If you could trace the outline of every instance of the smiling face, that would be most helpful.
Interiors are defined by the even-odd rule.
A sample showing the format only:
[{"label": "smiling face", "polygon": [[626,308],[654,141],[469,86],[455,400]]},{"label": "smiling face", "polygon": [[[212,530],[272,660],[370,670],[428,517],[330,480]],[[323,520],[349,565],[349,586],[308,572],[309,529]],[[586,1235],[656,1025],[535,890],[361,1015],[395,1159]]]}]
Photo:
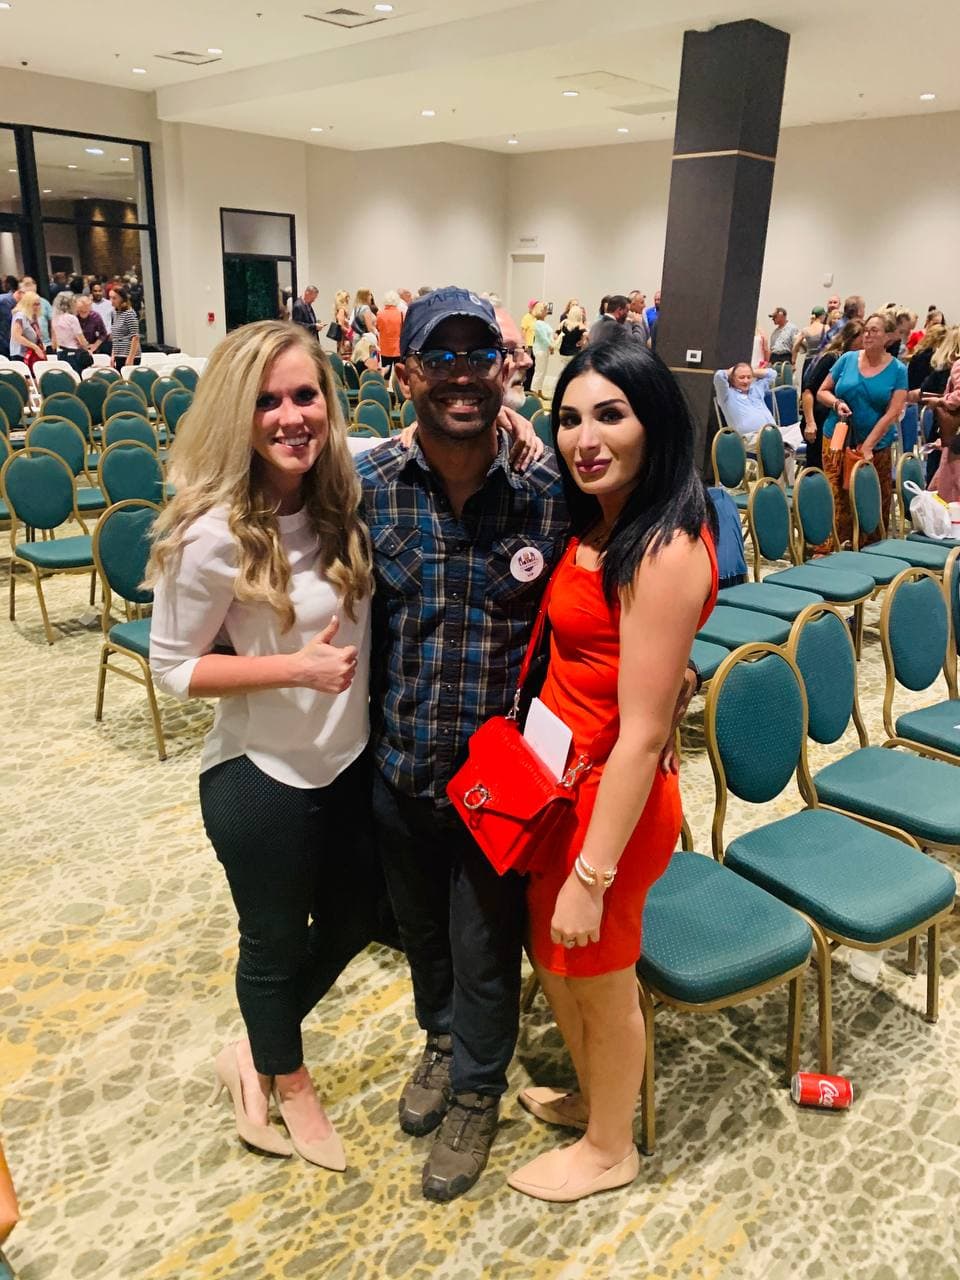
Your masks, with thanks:
[{"label": "smiling face", "polygon": [[[462,357],[457,360],[452,370],[437,377],[429,376],[416,356],[411,354],[396,369],[401,383],[414,403],[419,427],[428,434],[450,441],[471,440],[491,430],[502,404],[508,365],[505,361],[486,378],[472,369]],[[424,350],[468,351],[502,345],[500,341],[482,321],[468,317],[453,317],[436,326],[424,343]]]},{"label": "smiling face", "polygon": [[102,302],[104,297],[103,287],[100,283],[91,285],[91,296],[94,302]]},{"label": "smiling face", "polygon": [[872,316],[867,319],[863,332],[863,350],[869,355],[876,355],[883,352],[887,342],[889,340],[884,322],[879,316]]},{"label": "smiling face", "polygon": [[284,506],[299,493],[303,478],[313,466],[322,452],[329,435],[327,409],[314,361],[300,347],[290,347],[278,356],[268,370],[258,396],[252,431],[252,448],[264,464],[264,477],[268,491]]},{"label": "smiling face", "polygon": [[646,432],[623,391],[615,384],[593,370],[588,370],[567,385],[559,411],[558,448],[572,476],[582,490],[598,498],[605,508],[622,507],[635,487],[645,462],[646,448]]}]

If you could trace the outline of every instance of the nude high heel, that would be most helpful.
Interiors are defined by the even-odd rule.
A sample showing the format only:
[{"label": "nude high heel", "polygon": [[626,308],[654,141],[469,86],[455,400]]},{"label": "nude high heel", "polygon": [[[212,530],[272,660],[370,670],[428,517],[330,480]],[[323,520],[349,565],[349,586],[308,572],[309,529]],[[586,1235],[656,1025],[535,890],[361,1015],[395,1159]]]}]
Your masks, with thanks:
[{"label": "nude high heel", "polygon": [[283,1136],[269,1125],[260,1125],[250,1120],[244,1108],[242,1086],[235,1044],[230,1044],[221,1049],[214,1059],[215,1083],[209,1105],[214,1105],[226,1088],[232,1100],[238,1135],[245,1144],[266,1154],[283,1157],[293,1156],[293,1147]]},{"label": "nude high heel", "polygon": [[273,1095],[288,1131],[294,1149],[304,1160],[321,1167],[340,1172],[346,1169],[345,1151],[335,1128],[326,1139],[307,1142],[299,1140],[291,1125],[284,1108],[284,1104],[279,1095],[278,1090],[274,1086]]}]

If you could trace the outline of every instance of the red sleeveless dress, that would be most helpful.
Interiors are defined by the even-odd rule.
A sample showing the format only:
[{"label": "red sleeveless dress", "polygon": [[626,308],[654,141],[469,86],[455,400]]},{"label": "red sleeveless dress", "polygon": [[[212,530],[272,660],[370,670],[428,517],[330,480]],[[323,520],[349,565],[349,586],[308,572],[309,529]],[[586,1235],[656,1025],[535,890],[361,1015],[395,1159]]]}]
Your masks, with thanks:
[{"label": "red sleeveless dress", "polygon": [[[678,840],[682,819],[678,777],[656,772],[645,807],[619,861],[615,882],[605,893],[599,942],[569,949],[551,941],[550,927],[558,895],[584,842],[604,768],[598,763],[581,781],[576,807],[577,822],[569,839],[557,847],[544,869],[531,874],[528,883],[529,934],[532,954],[540,966],[563,977],[592,977],[633,966],[640,956],[642,915],[648,888],[663,874]],[[601,573],[575,564],[579,539],[571,540],[552,581],[548,613],[551,629],[549,669],[540,698],[573,732],[572,758],[586,750],[596,735],[618,718],[618,680],[620,645],[620,605],[609,605],[603,591]],[[700,533],[711,563],[711,590],[697,626],[701,628],[714,607],[718,587],[717,559],[713,540],[706,528]]]}]

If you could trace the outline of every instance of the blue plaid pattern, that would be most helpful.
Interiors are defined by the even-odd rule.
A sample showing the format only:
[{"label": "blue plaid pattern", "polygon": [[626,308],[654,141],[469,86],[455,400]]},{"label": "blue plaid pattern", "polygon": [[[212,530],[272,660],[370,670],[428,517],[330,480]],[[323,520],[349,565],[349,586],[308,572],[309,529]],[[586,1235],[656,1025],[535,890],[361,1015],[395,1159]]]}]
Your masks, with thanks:
[{"label": "blue plaid pattern", "polygon": [[[500,449],[481,489],[469,498],[458,520],[416,442],[406,451],[398,443],[369,451],[356,461],[363,489],[363,512],[374,546],[373,651],[371,665],[371,739],[377,764],[386,781],[405,795],[446,801],[445,786],[459,764],[466,741],[483,721],[509,708],[530,629],[551,570],[563,548],[568,518],[555,458],[550,450],[522,475],[511,471],[507,437],[501,432]],[[510,568],[515,553],[531,546],[543,555],[544,571],[531,582],[517,580]]]}]

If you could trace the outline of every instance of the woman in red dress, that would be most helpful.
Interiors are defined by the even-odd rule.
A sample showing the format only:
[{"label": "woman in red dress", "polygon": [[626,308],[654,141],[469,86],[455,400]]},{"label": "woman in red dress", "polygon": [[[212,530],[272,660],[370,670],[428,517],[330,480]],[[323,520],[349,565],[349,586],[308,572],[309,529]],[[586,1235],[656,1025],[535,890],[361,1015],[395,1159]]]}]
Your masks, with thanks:
[{"label": "woman in red dress", "polygon": [[641,922],[647,890],[665,869],[680,833],[681,811],[677,773],[659,764],[695,634],[713,607],[717,589],[714,513],[695,468],[692,421],[677,383],[657,355],[638,344],[617,340],[591,346],[577,355],[560,377],[553,401],[553,430],[575,534],[551,581],[548,615],[551,626],[550,664],[540,700],[573,731],[572,759],[594,747],[596,760],[578,792],[576,831],[552,850],[547,867],[530,877],[528,895],[531,958],[569,1050],[579,1083],[578,1094],[533,1087],[520,1095],[524,1105],[542,1120],[584,1131],[578,1143],[543,1154],[508,1179],[512,1187],[543,1200],[566,1201],[633,1181],[640,1167],[632,1126],[643,1073],[645,1038],[634,969],[641,950]]}]

